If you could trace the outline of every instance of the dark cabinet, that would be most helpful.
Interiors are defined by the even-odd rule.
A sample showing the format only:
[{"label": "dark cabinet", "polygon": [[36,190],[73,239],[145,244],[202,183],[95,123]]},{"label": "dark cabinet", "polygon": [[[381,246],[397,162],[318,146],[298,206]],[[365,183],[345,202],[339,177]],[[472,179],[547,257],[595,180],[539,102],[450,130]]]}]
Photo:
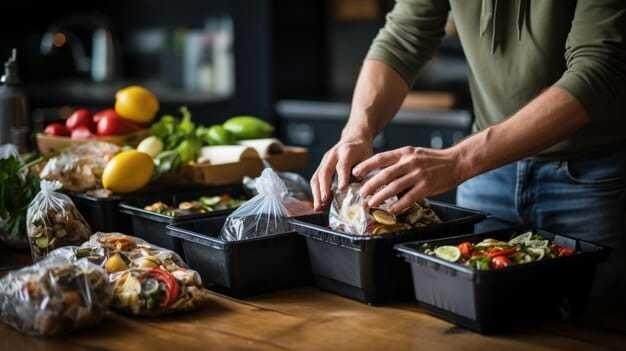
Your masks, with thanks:
[{"label": "dark cabinet", "polygon": [[[276,105],[276,110],[281,127],[281,139],[290,145],[297,145],[309,148],[311,155],[310,164],[303,174],[308,177],[312,175],[325,152],[336,143],[339,138],[348,116],[350,107],[348,103],[293,100],[281,100]],[[376,138],[374,142],[376,152],[393,149],[409,145],[433,148],[444,148],[454,144],[469,134],[471,127],[471,113],[465,110],[433,111],[414,111],[402,110],[394,119]],[[437,197],[445,201],[454,202],[454,191]]]}]

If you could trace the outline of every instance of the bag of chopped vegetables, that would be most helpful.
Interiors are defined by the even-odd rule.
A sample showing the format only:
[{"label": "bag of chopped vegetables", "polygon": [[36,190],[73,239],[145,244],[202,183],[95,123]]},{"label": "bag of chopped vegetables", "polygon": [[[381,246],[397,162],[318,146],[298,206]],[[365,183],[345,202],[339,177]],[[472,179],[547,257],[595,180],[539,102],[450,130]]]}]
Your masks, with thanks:
[{"label": "bag of chopped vegetables", "polygon": [[29,167],[32,163],[27,160],[21,158],[15,145],[7,144],[0,147],[0,240],[3,244],[13,248],[23,249],[28,248],[28,241],[26,233],[26,213],[29,204],[39,190],[39,178],[36,174],[29,172]]},{"label": "bag of chopped vegetables", "polygon": [[58,181],[62,183],[65,190],[76,192],[81,192],[101,188],[102,184],[101,177],[107,162],[122,150],[119,146],[110,143],[94,141],[73,146],[65,150],[60,154],[48,160],[46,164],[40,173],[41,179],[52,181]]},{"label": "bag of chopped vegetables", "polygon": [[75,254],[78,259],[85,258],[94,263],[102,266],[109,275],[109,279],[113,286],[114,294],[112,306],[116,309],[134,315],[154,316],[196,309],[208,301],[209,295],[208,291],[202,287],[201,278],[197,272],[188,268],[181,258],[175,252],[152,245],[141,239],[119,233],[95,233],[89,240],[75,250]]},{"label": "bag of chopped vegetables", "polygon": [[402,213],[395,215],[387,211],[398,200],[398,196],[393,196],[375,208],[369,208],[368,203],[369,198],[364,198],[358,193],[365,181],[375,174],[371,174],[362,182],[352,182],[345,191],[338,191],[337,184],[333,182],[334,197],[330,207],[329,218],[329,226],[333,229],[348,233],[362,235],[376,235],[392,233],[442,222],[437,215],[430,207],[426,199],[420,202],[416,202]]},{"label": "bag of chopped vegetables", "polygon": [[0,280],[0,319],[21,332],[34,335],[50,336],[69,332],[82,328],[94,325],[104,318],[112,297],[112,290],[105,273],[102,269],[86,260],[75,261],[71,258],[56,255],[45,259],[34,265],[11,272]]},{"label": "bag of chopped vegetables", "polygon": [[59,247],[71,245],[79,245],[88,239],[91,233],[91,229],[72,201],[67,195],[56,192],[62,185],[58,182],[42,181],[40,191],[31,202],[28,208],[26,224],[27,224],[27,233],[31,250],[32,257],[36,261],[44,257],[51,251]]},{"label": "bag of chopped vegetables", "polygon": [[299,216],[314,213],[311,204],[292,197],[284,183],[274,170],[265,167],[260,177],[255,179],[256,188],[259,193],[241,206],[227,217],[220,234],[221,239],[228,241],[235,241],[289,232],[292,228],[288,221],[289,217]]}]

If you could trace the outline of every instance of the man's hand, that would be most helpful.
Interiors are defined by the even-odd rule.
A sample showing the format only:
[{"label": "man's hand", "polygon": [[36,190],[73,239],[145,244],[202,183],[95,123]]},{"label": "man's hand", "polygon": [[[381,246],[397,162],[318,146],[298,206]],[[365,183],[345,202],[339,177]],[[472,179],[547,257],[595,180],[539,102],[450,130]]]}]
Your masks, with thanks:
[{"label": "man's hand", "polygon": [[354,168],[353,173],[356,177],[363,177],[373,170],[380,169],[381,171],[365,183],[360,190],[360,196],[371,196],[368,203],[370,207],[378,206],[390,197],[407,191],[389,210],[393,213],[398,213],[407,208],[415,202],[428,196],[440,194],[452,189],[464,180],[461,175],[458,157],[451,149],[439,150],[406,146],[402,148],[380,153],[362,162]]},{"label": "man's hand", "polygon": [[311,186],[314,198],[314,206],[316,211],[320,211],[328,204],[332,197],[331,188],[333,176],[337,171],[338,179],[338,185],[341,190],[349,184],[352,167],[372,155],[372,141],[368,138],[348,138],[344,140],[341,140],[325,154],[318,168],[311,179]]}]

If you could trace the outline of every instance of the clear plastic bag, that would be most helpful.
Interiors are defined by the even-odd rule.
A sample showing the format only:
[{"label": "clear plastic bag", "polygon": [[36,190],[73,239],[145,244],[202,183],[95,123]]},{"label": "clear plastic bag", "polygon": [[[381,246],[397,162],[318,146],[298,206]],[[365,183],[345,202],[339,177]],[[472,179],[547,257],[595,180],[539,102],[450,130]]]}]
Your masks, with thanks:
[{"label": "clear plastic bag", "polygon": [[119,311],[135,315],[154,316],[192,310],[198,308],[209,300],[209,292],[203,288],[201,278],[197,272],[188,268],[182,259],[175,252],[152,245],[141,239],[119,233],[96,233],[86,242],[78,248],[69,249],[65,252],[73,252],[77,259],[85,259],[104,268],[113,287],[113,299],[112,306]]},{"label": "clear plastic bag", "polygon": [[[329,213],[329,225],[332,229],[347,233],[361,235],[379,235],[402,231],[425,226],[441,222],[438,216],[430,207],[426,199],[415,203],[400,214],[394,215],[387,211],[398,200],[398,196],[393,196],[375,208],[370,208],[367,203],[370,197],[364,198],[358,193],[364,182],[355,182],[350,184],[345,191],[338,191],[336,183],[333,184],[334,196]],[[370,178],[373,174],[365,178]]]},{"label": "clear plastic bag", "polygon": [[235,241],[283,233],[292,231],[292,227],[288,222],[288,218],[313,213],[312,203],[299,200],[291,196],[285,184],[275,171],[269,168],[265,168],[260,177],[256,178],[255,183],[258,194],[242,205],[230,215],[227,218],[220,234],[221,239],[228,241]]},{"label": "clear plastic bag", "polygon": [[101,177],[107,162],[122,150],[120,146],[104,142],[96,142],[94,141],[73,146],[67,149],[60,154],[48,160],[48,161],[40,173],[41,179],[61,182],[64,189],[74,192],[81,192],[101,188]]},{"label": "clear plastic bag", "polygon": [[28,248],[28,241],[26,233],[26,215],[28,206],[31,201],[39,190],[39,178],[36,174],[29,172],[27,161],[21,158],[16,147],[12,144],[0,145],[0,241],[6,246],[17,249],[23,249]]},{"label": "clear plastic bag", "polygon": [[112,297],[112,290],[105,273],[102,269],[86,260],[75,261],[62,255],[53,255],[31,266],[10,273],[0,280],[0,319],[21,332],[34,335],[49,336],[66,333],[98,323],[105,315]]},{"label": "clear plastic bag", "polygon": [[[277,174],[284,183],[286,187],[289,196],[299,200],[311,202],[313,198],[312,195],[310,186],[306,179],[300,175],[292,172],[277,172]],[[245,177],[243,181],[244,187],[251,193],[255,195],[258,194],[256,180],[255,178]]]},{"label": "clear plastic bag", "polygon": [[31,202],[28,209],[26,223],[28,236],[32,257],[36,261],[44,257],[51,251],[59,247],[71,245],[79,245],[88,239],[91,233],[91,229],[72,201],[67,195],[55,191],[62,187],[60,183],[56,182],[42,181],[40,191]]},{"label": "clear plastic bag", "polygon": [[14,158],[19,159],[20,155],[18,150],[16,146],[12,144],[5,144],[0,146],[0,160],[2,160],[10,158]]}]

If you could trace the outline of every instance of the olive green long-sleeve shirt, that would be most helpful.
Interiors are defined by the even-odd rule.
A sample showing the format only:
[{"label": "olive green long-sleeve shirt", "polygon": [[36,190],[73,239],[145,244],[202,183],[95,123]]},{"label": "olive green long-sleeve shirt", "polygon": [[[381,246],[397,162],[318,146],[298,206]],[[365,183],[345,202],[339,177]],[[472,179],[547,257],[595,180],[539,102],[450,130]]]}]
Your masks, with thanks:
[{"label": "olive green long-sleeve shirt", "polygon": [[397,0],[394,9],[388,14],[386,24],[374,40],[367,57],[387,64],[399,73],[408,84],[412,84],[419,70],[432,55],[444,34],[444,27],[451,10],[469,66],[469,80],[475,114],[474,131],[482,130],[509,117],[548,87],[557,86],[567,91],[581,101],[592,121],[570,138],[542,152],[539,156],[566,157],[577,152],[595,149],[620,147],[626,145],[626,0]]}]

